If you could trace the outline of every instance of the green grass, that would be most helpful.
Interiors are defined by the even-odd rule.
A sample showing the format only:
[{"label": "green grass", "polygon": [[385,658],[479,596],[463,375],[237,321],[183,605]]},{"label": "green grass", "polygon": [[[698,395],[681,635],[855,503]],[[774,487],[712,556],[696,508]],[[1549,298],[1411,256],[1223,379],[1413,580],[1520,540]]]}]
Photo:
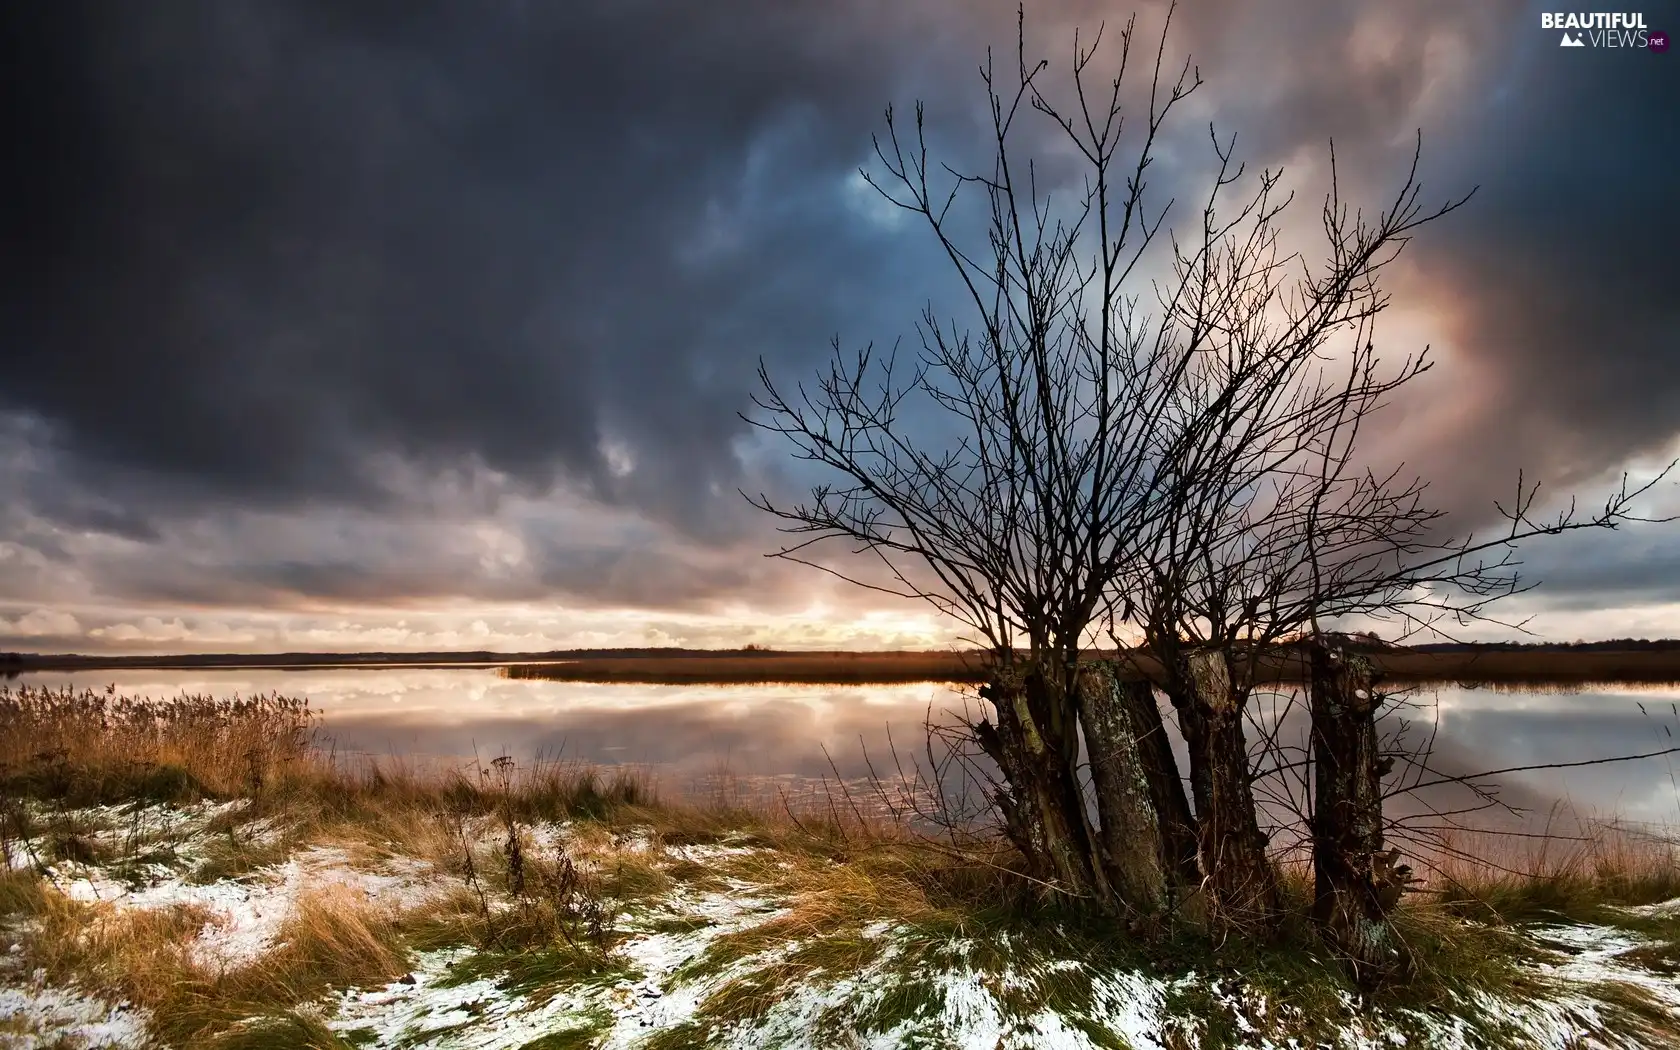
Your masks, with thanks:
[{"label": "green grass", "polygon": [[598,1045],[611,1025],[610,1018],[600,1017],[591,1024],[561,1029],[544,1035],[524,1044],[519,1050],[591,1050]]},{"label": "green grass", "polygon": [[203,885],[245,877],[263,868],[283,862],[294,850],[295,844],[280,836],[260,841],[240,837],[236,831],[230,829],[227,833],[218,836],[203,844],[198,862],[191,873],[189,881]]},{"label": "green grass", "polygon": [[318,1019],[291,1011],[245,1020],[220,1035],[212,1036],[207,1045],[208,1050],[354,1050],[356,1043],[331,1031]]},{"label": "green grass", "polygon": [[686,1021],[652,1033],[642,1045],[641,1050],[691,1050],[708,1045],[716,1029],[710,1024],[692,1021]]},{"label": "green grass", "polygon": [[526,996],[536,1003],[545,1002],[562,992],[584,986],[606,987],[636,974],[624,964],[587,948],[559,943],[510,951],[489,950],[476,952],[457,963],[445,983],[456,986],[488,978],[503,990]]}]

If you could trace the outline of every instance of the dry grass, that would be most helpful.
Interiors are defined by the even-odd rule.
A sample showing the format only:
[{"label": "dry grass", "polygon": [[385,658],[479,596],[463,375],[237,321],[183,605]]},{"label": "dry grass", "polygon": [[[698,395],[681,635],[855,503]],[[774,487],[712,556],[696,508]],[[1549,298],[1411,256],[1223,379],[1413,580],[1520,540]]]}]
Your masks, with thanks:
[{"label": "dry grass", "polygon": [[[910,885],[950,885],[952,892],[994,895],[1013,876],[998,857],[962,857],[917,846],[907,831],[840,803],[801,813],[719,789],[710,799],[662,801],[647,774],[621,768],[607,772],[576,762],[538,761],[521,766],[500,759],[487,767],[427,766],[394,760],[340,759],[313,746],[316,715],[303,700],[268,695],[235,701],[192,696],[154,703],[108,693],[59,691],[0,685],[0,796],[40,798],[60,807],[137,798],[170,802],[200,796],[249,799],[252,804],[227,820],[228,846],[217,848],[218,874],[233,873],[268,862],[286,845],[241,843],[232,824],[267,815],[282,818],[291,836],[381,854],[444,860],[460,853],[459,821],[492,817],[506,827],[560,820],[584,821],[578,848],[611,850],[617,829],[648,826],[674,844],[742,840],[847,869],[846,876],[822,875],[835,902],[858,900],[862,910],[890,914],[940,907]],[[1485,901],[1495,912],[1521,914],[1545,900],[1604,899],[1639,904],[1680,894],[1680,873],[1671,842],[1613,825],[1595,825],[1589,834],[1523,838],[1466,832],[1447,842],[1426,887],[1442,901]],[[623,882],[658,880],[629,864]],[[66,824],[63,849],[88,843]],[[875,880],[881,891],[844,882],[854,877]],[[789,883],[785,891],[797,898],[807,888]]]},{"label": "dry grass", "polygon": [[1680,650],[1660,651],[1589,651],[1501,650],[1434,653],[1397,650],[1374,655],[1383,674],[1397,681],[1450,681],[1485,684],[1586,686],[1595,683],[1680,683]]},{"label": "dry grass", "polygon": [[[591,657],[559,663],[521,664],[502,668],[502,673],[513,678],[606,683],[677,684],[805,683],[814,684],[883,684],[928,681],[972,683],[984,680],[986,657],[982,652],[817,652],[624,657]],[[1597,682],[1680,682],[1680,650],[1578,651],[1514,650],[1431,652],[1391,649],[1371,654],[1384,675],[1397,682],[1462,682],[1537,685],[1579,685]],[[1289,649],[1261,657],[1256,680],[1271,683],[1300,681],[1305,674],[1298,655]],[[1135,654],[1130,657],[1147,674],[1157,669],[1152,658]],[[1094,659],[1112,659],[1114,652],[1095,650],[1088,655]]]},{"label": "dry grass", "polygon": [[332,838],[336,827],[360,841],[372,827],[397,847],[436,839],[435,813],[506,813],[521,820],[604,819],[616,809],[654,805],[654,786],[647,775],[626,768],[605,773],[587,764],[541,760],[500,774],[491,768],[434,767],[364,756],[340,757],[315,745],[318,717],[306,700],[275,695],[229,700],[194,695],[154,702],[113,693],[0,686],[0,798],[41,800],[61,808],[120,802],[182,803],[208,798],[250,800],[239,821],[272,814],[315,838]]},{"label": "dry grass", "polygon": [[1647,905],[1680,897],[1680,842],[1616,823],[1594,823],[1566,832],[1518,836],[1469,830],[1446,836],[1425,867],[1420,897],[1456,914],[1480,921],[1511,925],[1538,922],[1604,922],[1606,907]]},{"label": "dry grass", "polygon": [[[530,654],[434,654],[418,657],[377,654],[193,655],[174,657],[20,657],[19,667],[31,670],[163,669],[184,668],[496,667],[509,677],[607,683],[676,684],[806,683],[813,684],[882,684],[931,681],[971,683],[982,680],[987,655],[980,651],[909,651],[883,652],[739,650],[717,651],[676,650],[625,655],[579,655],[567,658]],[[1612,649],[1501,649],[1496,647],[1440,652],[1391,647],[1370,653],[1380,670],[1393,681],[1572,686],[1617,682],[1680,683],[1680,647]],[[1305,675],[1299,651],[1284,646],[1260,656],[1255,679],[1261,683],[1297,682]],[[1147,673],[1159,673],[1151,657],[1133,653],[1127,657]],[[1112,650],[1090,650],[1088,659],[1112,659]]]},{"label": "dry grass", "polygon": [[330,887],[298,897],[279,932],[276,947],[252,964],[222,971],[194,959],[190,942],[214,916],[201,906],[181,904],[141,909],[75,901],[37,884],[34,890],[5,892],[8,910],[34,920],[24,936],[25,957],[55,983],[81,982],[150,1012],[155,1036],[168,1045],[217,1045],[215,1037],[240,1031],[241,1024],[255,1018],[285,1019],[294,1005],[314,1000],[329,989],[377,984],[410,972],[397,913],[343,887]]},{"label": "dry grass", "polygon": [[114,693],[0,685],[0,792],[59,798],[76,805],[139,798],[181,802],[206,795],[228,797],[256,792],[316,761],[310,739],[316,716],[305,700],[271,695],[229,700],[187,695],[157,702]]}]

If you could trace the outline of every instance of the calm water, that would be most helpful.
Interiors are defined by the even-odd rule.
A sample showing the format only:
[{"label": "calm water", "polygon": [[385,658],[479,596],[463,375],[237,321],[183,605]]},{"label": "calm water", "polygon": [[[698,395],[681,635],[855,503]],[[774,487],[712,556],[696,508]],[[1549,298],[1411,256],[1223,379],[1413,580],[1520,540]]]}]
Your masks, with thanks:
[{"label": "calm water", "polygon": [[[663,785],[702,790],[722,778],[736,784],[804,787],[838,774],[848,780],[867,776],[866,752],[883,774],[891,771],[889,736],[904,758],[923,757],[924,719],[950,723],[952,709],[981,707],[958,688],[931,683],[881,686],[680,686],[602,685],[505,679],[490,669],[353,669],[286,671],[113,671],[25,675],[28,684],[102,689],[110,683],[129,695],[282,693],[307,697],[323,716],[323,732],[339,751],[453,760],[511,755],[522,762],[541,754],[651,769]],[[1669,705],[1680,703],[1680,687],[1596,686],[1582,693],[1516,692],[1434,687],[1416,691],[1413,734],[1427,734],[1438,715],[1437,764],[1456,773],[1654,751],[1680,742],[1680,723]],[[1593,768],[1537,772],[1502,778],[1506,799],[1540,812],[1561,797],[1582,808],[1643,821],[1680,822],[1679,763],[1656,759]],[[1283,737],[1298,736],[1298,720],[1286,719]]]}]

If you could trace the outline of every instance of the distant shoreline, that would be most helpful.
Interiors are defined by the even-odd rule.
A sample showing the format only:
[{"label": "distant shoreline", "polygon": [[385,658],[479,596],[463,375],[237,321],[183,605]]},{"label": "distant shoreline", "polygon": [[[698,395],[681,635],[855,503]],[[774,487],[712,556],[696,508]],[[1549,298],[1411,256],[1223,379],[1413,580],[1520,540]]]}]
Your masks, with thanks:
[{"label": "distant shoreline", "polygon": [[906,660],[978,658],[978,654],[947,651],[920,652],[782,651],[763,649],[715,650],[666,647],[562,650],[524,653],[475,652],[369,653],[318,652],[247,654],[177,654],[169,655],[0,653],[0,671],[166,670],[179,669],[218,669],[447,668],[567,664],[577,662],[644,660],[793,660],[839,663],[861,660],[871,663]]},{"label": "distant shoreline", "polygon": [[[646,648],[548,651],[539,653],[321,653],[152,655],[0,654],[0,674],[137,670],[286,670],[507,668],[510,677],[585,682],[640,684],[722,684],[764,682],[795,682],[817,684],[886,684],[925,681],[975,682],[984,678],[984,655],[977,651],[900,651],[888,652],[737,650]],[[1680,641],[1624,641],[1569,644],[1464,643],[1408,647],[1374,646],[1367,650],[1386,678],[1401,681],[1459,681],[1479,683],[1577,683],[1591,681],[1680,682]],[[1261,681],[1299,680],[1302,665],[1294,650],[1281,649],[1262,657]]]}]

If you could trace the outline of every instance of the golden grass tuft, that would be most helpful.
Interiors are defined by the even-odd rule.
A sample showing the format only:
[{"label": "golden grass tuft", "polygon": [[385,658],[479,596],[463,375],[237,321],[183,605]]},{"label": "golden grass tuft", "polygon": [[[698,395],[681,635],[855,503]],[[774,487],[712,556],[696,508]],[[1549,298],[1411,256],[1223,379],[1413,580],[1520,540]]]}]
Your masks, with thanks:
[{"label": "golden grass tuft", "polygon": [[225,976],[252,997],[307,1002],[327,989],[382,983],[410,972],[409,962],[401,945],[400,916],[395,909],[367,899],[359,890],[337,884],[300,895],[278,934],[279,947],[266,955],[260,964]]}]

